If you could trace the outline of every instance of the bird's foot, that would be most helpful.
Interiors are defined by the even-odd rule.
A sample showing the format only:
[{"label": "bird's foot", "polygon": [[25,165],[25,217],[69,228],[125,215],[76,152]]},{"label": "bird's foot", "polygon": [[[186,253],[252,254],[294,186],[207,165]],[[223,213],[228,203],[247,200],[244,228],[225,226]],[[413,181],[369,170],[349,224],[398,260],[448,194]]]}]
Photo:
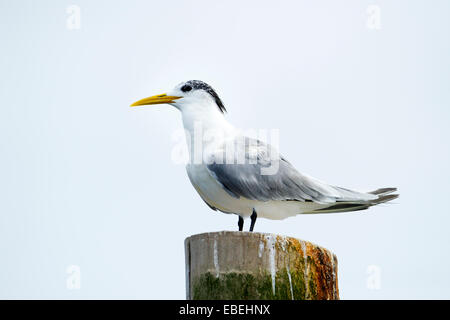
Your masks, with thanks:
[{"label": "bird's foot", "polygon": [[244,220],[243,219],[240,215],[239,218],[238,223],[239,231],[243,231]]},{"label": "bird's foot", "polygon": [[252,232],[253,232],[254,226],[257,218],[257,214],[254,208],[253,211],[253,212],[251,216],[250,215],[251,221],[251,223],[249,231]]}]

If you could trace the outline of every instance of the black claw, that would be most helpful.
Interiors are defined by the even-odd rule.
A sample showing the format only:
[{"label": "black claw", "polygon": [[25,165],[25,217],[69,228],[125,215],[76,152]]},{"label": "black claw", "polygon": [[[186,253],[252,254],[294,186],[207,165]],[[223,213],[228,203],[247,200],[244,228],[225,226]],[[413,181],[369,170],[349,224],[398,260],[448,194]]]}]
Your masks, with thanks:
[{"label": "black claw", "polygon": [[254,208],[252,214],[250,218],[251,218],[251,223],[249,231],[252,232],[253,232],[254,226],[257,218],[257,214]]},{"label": "black claw", "polygon": [[240,215],[239,218],[238,223],[239,231],[243,231],[244,220],[243,219]]}]

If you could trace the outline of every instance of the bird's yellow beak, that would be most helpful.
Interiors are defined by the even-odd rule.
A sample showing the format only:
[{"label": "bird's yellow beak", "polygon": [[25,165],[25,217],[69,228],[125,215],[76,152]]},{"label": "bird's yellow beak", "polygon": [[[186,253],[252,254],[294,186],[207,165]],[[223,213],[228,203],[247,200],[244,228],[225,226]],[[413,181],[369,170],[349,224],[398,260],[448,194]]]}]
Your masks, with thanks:
[{"label": "bird's yellow beak", "polygon": [[130,106],[132,107],[144,105],[148,105],[161,104],[170,103],[174,102],[174,100],[182,98],[183,97],[175,96],[168,96],[168,95],[164,93],[165,94],[161,94],[145,98],[135,102]]}]

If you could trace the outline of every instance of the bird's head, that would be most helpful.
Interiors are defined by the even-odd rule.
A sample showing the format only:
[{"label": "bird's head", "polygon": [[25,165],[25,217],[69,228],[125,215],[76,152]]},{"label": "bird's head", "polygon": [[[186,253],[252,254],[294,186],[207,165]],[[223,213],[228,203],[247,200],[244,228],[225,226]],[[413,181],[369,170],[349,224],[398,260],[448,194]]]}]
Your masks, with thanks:
[{"label": "bird's head", "polygon": [[199,80],[188,80],[190,81],[183,82],[179,84],[169,92],[145,98],[135,102],[131,105],[132,107],[145,105],[164,104],[170,104],[182,111],[192,108],[216,108],[223,114],[226,110],[221,100],[213,88],[204,82]]}]

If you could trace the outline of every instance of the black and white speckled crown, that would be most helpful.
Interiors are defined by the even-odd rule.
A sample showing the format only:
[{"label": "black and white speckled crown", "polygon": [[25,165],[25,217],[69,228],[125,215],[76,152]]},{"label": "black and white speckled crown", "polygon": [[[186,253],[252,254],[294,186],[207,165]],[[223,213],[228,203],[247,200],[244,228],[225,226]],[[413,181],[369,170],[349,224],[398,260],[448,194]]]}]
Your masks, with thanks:
[{"label": "black and white speckled crown", "polygon": [[226,113],[226,109],[222,101],[219,97],[218,95],[213,88],[206,83],[202,81],[198,80],[190,80],[185,83],[185,84],[190,86],[194,89],[201,89],[205,91],[211,95],[215,101],[219,109],[222,113]]}]

